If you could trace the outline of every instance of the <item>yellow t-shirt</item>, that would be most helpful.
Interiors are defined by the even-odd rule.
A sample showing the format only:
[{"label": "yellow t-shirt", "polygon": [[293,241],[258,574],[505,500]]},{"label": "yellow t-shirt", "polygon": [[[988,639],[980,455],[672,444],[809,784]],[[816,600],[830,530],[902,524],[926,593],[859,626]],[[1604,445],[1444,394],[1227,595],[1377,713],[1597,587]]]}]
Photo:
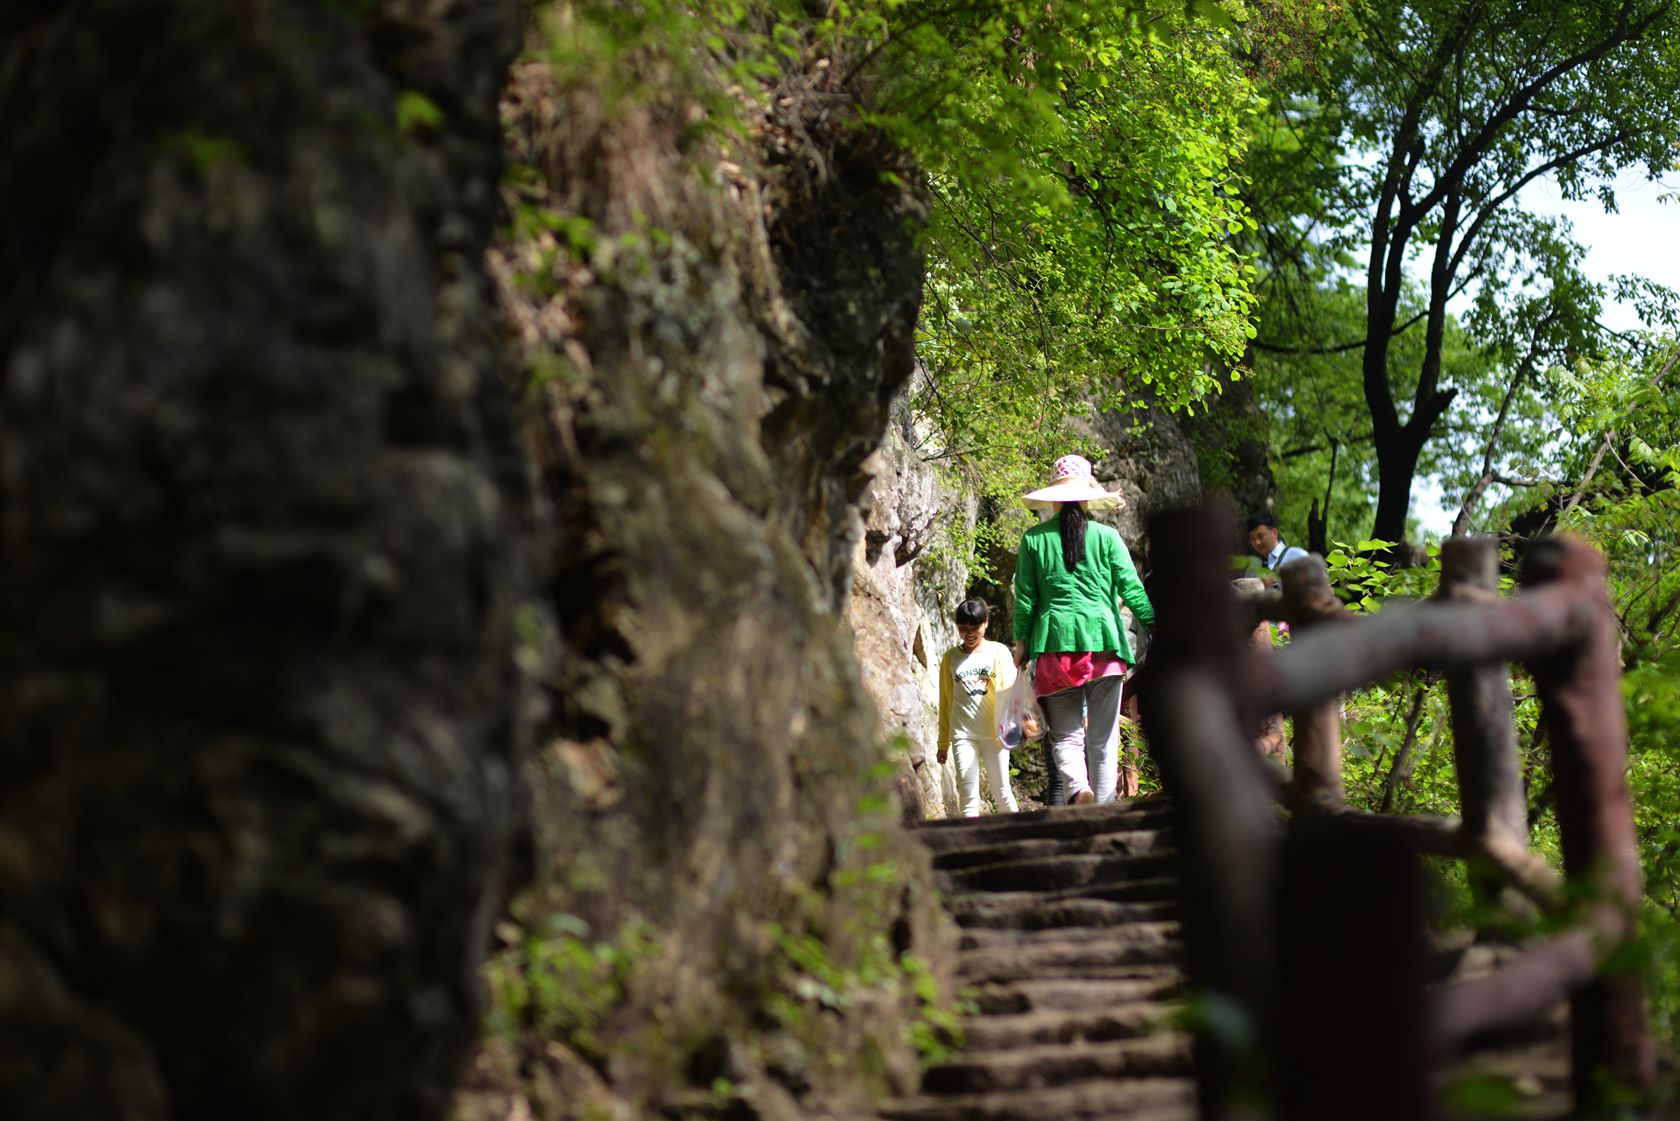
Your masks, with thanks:
[{"label": "yellow t-shirt", "polygon": [[940,664],[940,748],[947,748],[954,739],[977,745],[996,742],[996,697],[1014,683],[1015,671],[1010,650],[996,641],[982,640],[973,653],[965,652],[960,645],[947,650]]}]

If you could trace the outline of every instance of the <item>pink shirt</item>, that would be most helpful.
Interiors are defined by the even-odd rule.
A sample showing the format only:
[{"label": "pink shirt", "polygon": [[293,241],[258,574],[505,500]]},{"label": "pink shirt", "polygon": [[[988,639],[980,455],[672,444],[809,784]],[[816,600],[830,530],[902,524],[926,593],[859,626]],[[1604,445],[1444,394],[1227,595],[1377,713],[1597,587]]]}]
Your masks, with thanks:
[{"label": "pink shirt", "polygon": [[1110,676],[1123,676],[1129,671],[1129,665],[1116,654],[1108,652],[1044,652],[1038,656],[1034,678],[1034,693],[1041,697],[1083,685],[1094,679]]}]

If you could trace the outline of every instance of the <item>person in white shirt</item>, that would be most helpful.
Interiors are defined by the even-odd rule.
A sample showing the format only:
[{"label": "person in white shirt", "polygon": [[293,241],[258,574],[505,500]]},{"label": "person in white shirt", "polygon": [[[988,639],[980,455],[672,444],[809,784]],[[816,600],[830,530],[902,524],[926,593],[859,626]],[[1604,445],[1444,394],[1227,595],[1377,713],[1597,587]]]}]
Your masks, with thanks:
[{"label": "person in white shirt", "polygon": [[1285,564],[1309,555],[1304,549],[1294,546],[1288,546],[1281,540],[1274,517],[1270,512],[1261,512],[1251,517],[1247,524],[1247,538],[1253,552],[1260,558],[1269,574],[1261,578],[1267,583],[1275,584],[1279,578],[1277,572]]},{"label": "person in white shirt", "polygon": [[940,662],[939,737],[937,760],[942,765],[954,750],[963,815],[977,818],[981,810],[980,769],[982,762],[989,775],[995,803],[1009,813],[1019,810],[1009,782],[1009,754],[997,736],[996,699],[1014,683],[1016,670],[1009,648],[984,638],[989,617],[985,603],[971,598],[958,606],[954,616],[960,643],[947,651]]}]

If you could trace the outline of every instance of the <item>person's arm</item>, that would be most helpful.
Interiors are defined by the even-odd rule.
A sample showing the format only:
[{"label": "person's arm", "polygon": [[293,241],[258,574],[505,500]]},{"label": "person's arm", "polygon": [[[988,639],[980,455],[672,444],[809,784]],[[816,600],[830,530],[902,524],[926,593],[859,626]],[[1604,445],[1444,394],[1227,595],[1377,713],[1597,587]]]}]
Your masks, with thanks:
[{"label": "person's arm", "polygon": [[1013,624],[1014,642],[1014,661],[1017,666],[1024,666],[1027,654],[1027,642],[1030,638],[1037,593],[1038,576],[1036,554],[1028,547],[1027,539],[1024,535],[1018,548],[1014,587],[1016,600]]},{"label": "person's arm", "polygon": [[1142,625],[1154,625],[1153,607],[1124,542],[1116,536],[1115,590],[1117,596],[1131,611],[1135,619]]},{"label": "person's arm", "polygon": [[1011,650],[998,643],[999,650],[996,660],[997,664],[994,670],[994,692],[997,697],[1014,685],[1017,674],[1016,667],[1011,655]]},{"label": "person's arm", "polygon": [[951,671],[951,660],[948,654],[941,659],[939,674],[939,725],[937,755],[937,763],[944,764],[947,758],[951,739],[951,721],[954,696],[954,684]]}]

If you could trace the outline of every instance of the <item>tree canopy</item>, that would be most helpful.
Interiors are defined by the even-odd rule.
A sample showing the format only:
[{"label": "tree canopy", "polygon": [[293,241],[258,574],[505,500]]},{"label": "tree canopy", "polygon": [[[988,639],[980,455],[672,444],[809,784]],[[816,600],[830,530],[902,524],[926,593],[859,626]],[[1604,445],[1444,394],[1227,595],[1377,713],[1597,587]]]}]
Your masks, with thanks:
[{"label": "tree canopy", "polygon": [[1261,101],[1226,14],[1211,4],[1149,12],[1132,0],[1022,8],[990,3],[890,5],[869,30],[874,56],[858,75],[875,82],[876,119],[901,141],[925,175],[931,206],[926,241],[930,268],[917,349],[924,368],[913,402],[929,456],[945,460],[994,495],[1014,491],[1072,444],[1064,420],[1089,409],[1153,400],[1180,409],[1215,391],[1217,374],[1237,363],[1252,329],[1252,271],[1236,248],[1234,235],[1251,226],[1235,169]]},{"label": "tree canopy", "polygon": [[[1498,416],[1509,388],[1514,401],[1543,392],[1547,369],[1608,347],[1595,327],[1604,292],[1579,273],[1580,248],[1564,224],[1519,209],[1521,189],[1546,176],[1570,199],[1596,195],[1613,207],[1612,177],[1623,168],[1665,169],[1680,132],[1669,102],[1680,81],[1680,28],[1671,2],[1615,0],[1562,7],[1452,0],[1441,3],[1374,3],[1361,10],[1357,28],[1319,68],[1280,88],[1252,169],[1255,210],[1265,229],[1254,246],[1265,267],[1262,347],[1278,357],[1276,380],[1293,380],[1295,359],[1345,356],[1341,370],[1354,360],[1364,433],[1350,431],[1345,409],[1323,415],[1331,434],[1301,444],[1368,444],[1376,483],[1370,536],[1397,542],[1405,537],[1414,481],[1427,447],[1456,413],[1478,428]],[[1328,295],[1308,288],[1351,293],[1356,304],[1324,319],[1313,314]]]}]

